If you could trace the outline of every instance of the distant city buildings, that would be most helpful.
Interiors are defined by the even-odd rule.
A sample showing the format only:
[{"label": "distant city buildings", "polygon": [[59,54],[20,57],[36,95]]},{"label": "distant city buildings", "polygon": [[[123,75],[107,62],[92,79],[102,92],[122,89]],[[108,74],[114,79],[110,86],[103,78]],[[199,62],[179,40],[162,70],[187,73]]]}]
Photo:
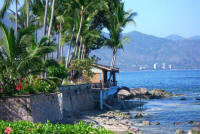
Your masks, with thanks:
[{"label": "distant city buildings", "polygon": [[147,65],[136,65],[132,66],[134,65],[131,66],[138,69],[136,70],[170,70],[175,69],[175,66],[171,64],[163,63],[154,63],[153,66]]}]

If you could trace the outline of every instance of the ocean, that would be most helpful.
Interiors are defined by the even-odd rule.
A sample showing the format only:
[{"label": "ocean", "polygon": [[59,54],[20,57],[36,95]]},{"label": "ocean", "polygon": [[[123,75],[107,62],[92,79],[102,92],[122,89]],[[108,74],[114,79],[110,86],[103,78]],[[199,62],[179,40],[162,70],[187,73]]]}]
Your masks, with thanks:
[{"label": "ocean", "polygon": [[[163,89],[174,94],[184,94],[185,101],[180,99],[184,97],[175,97],[162,99],[148,100],[142,100],[147,102],[143,107],[144,117],[140,119],[133,119],[133,122],[142,130],[148,134],[174,134],[177,129],[181,129],[187,131],[193,127],[193,125],[189,123],[191,121],[200,122],[200,100],[195,99],[200,97],[200,70],[171,70],[169,71],[149,71],[127,72],[121,72],[117,75],[118,85],[121,86],[126,86],[130,88],[134,88],[143,87],[149,89]],[[142,120],[147,120],[151,122],[151,125],[145,127],[141,125]],[[129,111],[134,115],[139,111],[133,110]],[[161,125],[154,125],[155,122],[159,122]],[[174,122],[178,122],[178,125],[174,125]]]}]

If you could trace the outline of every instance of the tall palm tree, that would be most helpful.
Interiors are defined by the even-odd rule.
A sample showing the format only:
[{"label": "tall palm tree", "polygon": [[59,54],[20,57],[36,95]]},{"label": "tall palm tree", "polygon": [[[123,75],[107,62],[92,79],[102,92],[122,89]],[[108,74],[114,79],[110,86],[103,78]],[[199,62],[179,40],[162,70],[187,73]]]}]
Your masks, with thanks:
[{"label": "tall palm tree", "polygon": [[[77,22],[79,22],[77,28],[78,26],[77,30],[78,29],[76,36],[75,45],[74,43],[74,48],[71,58],[69,55],[69,60],[66,61],[68,61],[67,64],[68,66],[70,63],[72,58],[76,58],[78,50],[78,44],[80,41],[80,36],[82,31],[83,21],[87,20],[89,20],[87,19],[92,20],[91,18],[93,18],[98,14],[99,10],[100,10],[106,7],[106,5],[105,1],[99,0],[92,0],[94,1],[88,0],[76,0],[71,4],[74,4],[76,8],[80,13],[78,17]],[[91,21],[89,25],[93,22]]]},{"label": "tall palm tree", "polygon": [[123,48],[123,42],[126,40],[128,40],[128,37],[126,37],[122,38],[122,34],[121,36],[124,27],[129,23],[131,23],[135,24],[135,21],[132,19],[138,14],[134,12],[133,13],[125,11],[124,8],[124,3],[119,3],[114,6],[116,7],[113,7],[113,10],[110,15],[107,16],[108,23],[107,28],[110,34],[110,38],[106,42],[109,47],[113,50],[113,55],[111,64],[111,68],[113,68],[115,65],[116,60],[117,50]]}]

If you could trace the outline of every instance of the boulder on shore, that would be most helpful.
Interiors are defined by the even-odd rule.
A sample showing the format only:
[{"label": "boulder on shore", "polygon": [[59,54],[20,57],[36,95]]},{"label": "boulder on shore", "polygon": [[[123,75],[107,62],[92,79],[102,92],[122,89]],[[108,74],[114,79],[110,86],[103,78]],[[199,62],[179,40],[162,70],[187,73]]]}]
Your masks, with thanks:
[{"label": "boulder on shore", "polygon": [[157,89],[149,90],[146,88],[139,88],[133,89],[135,88],[130,88],[129,90],[125,89],[122,89],[122,88],[118,90],[117,94],[116,94],[118,98],[123,100],[136,98],[151,99],[156,99],[165,98],[173,96],[173,94],[165,91],[161,89]]},{"label": "boulder on shore", "polygon": [[152,89],[154,90],[150,90],[149,93],[153,98],[165,98],[173,96],[172,93],[167,92],[161,89]]},{"label": "boulder on shore", "polygon": [[118,91],[117,96],[118,98],[123,100],[126,99],[130,99],[132,94],[128,91],[123,89],[122,89]]}]

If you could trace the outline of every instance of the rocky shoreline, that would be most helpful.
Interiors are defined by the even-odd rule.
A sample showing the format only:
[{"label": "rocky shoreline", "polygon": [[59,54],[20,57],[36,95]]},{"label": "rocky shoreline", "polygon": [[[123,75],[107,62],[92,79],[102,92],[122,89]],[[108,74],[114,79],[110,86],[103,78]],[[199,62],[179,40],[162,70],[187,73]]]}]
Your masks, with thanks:
[{"label": "rocky shoreline", "polygon": [[[101,111],[96,109],[96,110],[85,112],[80,112],[72,113],[69,115],[64,115],[64,119],[60,123],[67,124],[74,124],[80,121],[81,121],[85,122],[89,124],[92,123],[94,127],[96,127],[105,128],[114,132],[118,134],[127,134],[128,131],[131,134],[146,134],[139,128],[141,127],[154,125],[155,126],[160,125],[160,122],[158,122],[142,121],[138,124],[133,123],[133,119],[141,118],[144,116],[139,111],[136,115],[136,116],[129,113],[127,109],[133,109],[145,104],[146,103],[142,103],[142,101],[138,101],[138,99],[144,99],[148,100],[151,99],[155,99],[166,98],[176,96],[184,96],[182,95],[175,95],[171,93],[169,93],[161,89],[157,89],[149,90],[145,88],[127,89],[129,88],[124,87],[120,89],[119,89],[117,93],[113,96],[108,97],[105,103],[111,106],[113,108],[111,109],[105,107],[105,110]],[[195,123],[195,122],[188,122],[196,125],[194,125],[195,128],[189,131],[188,134],[194,134],[195,131],[199,131],[200,125],[198,127]],[[186,134],[188,133],[180,129],[177,129],[176,134]],[[177,122],[176,122],[172,125],[178,125],[181,123]]]},{"label": "rocky shoreline", "polygon": [[159,89],[155,89],[149,90],[146,88],[130,88],[130,89],[126,87],[123,87],[119,89],[116,95],[117,95],[118,98],[123,100],[134,99],[155,99],[168,98],[174,96],[173,94],[165,91],[166,90]]},{"label": "rocky shoreline", "polygon": [[96,127],[105,128],[114,132],[118,134],[125,134],[128,132],[132,134],[143,134],[143,132],[136,127],[134,125],[130,120],[132,118],[130,114],[128,113],[118,111],[120,110],[110,111],[100,111],[94,110],[96,111],[92,111],[75,113],[72,115],[65,115],[64,120],[60,123],[64,123],[74,124],[80,121],[82,121],[88,123],[88,124],[93,123],[93,126]]}]

